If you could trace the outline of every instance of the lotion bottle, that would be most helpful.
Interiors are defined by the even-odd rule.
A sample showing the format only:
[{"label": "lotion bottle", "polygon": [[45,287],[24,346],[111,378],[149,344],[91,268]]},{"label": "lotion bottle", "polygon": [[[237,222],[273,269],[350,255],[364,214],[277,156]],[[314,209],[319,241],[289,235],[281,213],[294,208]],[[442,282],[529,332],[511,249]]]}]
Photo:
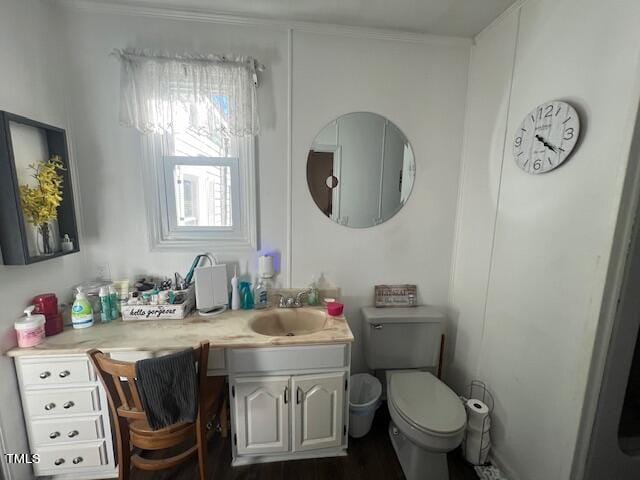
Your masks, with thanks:
[{"label": "lotion bottle", "polygon": [[232,279],[231,278],[232,293],[231,306],[232,310],[239,310],[241,306],[239,289],[237,273],[237,267],[234,271],[234,275]]}]

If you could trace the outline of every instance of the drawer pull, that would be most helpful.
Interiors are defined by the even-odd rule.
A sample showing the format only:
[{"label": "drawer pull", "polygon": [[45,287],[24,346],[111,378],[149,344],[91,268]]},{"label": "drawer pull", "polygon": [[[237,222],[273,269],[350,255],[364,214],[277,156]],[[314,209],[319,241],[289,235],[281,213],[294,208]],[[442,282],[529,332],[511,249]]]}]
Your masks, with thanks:
[{"label": "drawer pull", "polygon": [[64,458],[59,458],[53,462],[57,466],[59,466],[65,463],[65,462]]},{"label": "drawer pull", "polygon": [[84,459],[80,456],[77,457],[72,460],[73,464],[77,464],[76,465],[82,462],[83,460]]},{"label": "drawer pull", "polygon": [[56,431],[51,433],[50,433],[49,437],[50,439],[54,439],[60,436],[60,432]]},{"label": "drawer pull", "polygon": [[70,375],[70,372],[67,370],[65,370],[61,372],[60,371],[59,376],[60,378],[64,378]]},{"label": "drawer pull", "polygon": [[68,437],[71,438],[75,437],[80,434],[79,433],[77,430],[73,430],[73,431],[68,432]]},{"label": "drawer pull", "polygon": [[64,403],[63,407],[64,409],[68,409],[74,406],[75,405],[73,401],[69,401],[65,403]]},{"label": "drawer pull", "polygon": [[45,411],[46,410],[49,411],[55,408],[56,406],[56,404],[54,403],[49,403],[44,406]]},{"label": "drawer pull", "polygon": [[40,372],[40,376],[39,374],[40,379],[44,379],[48,378],[51,374],[49,371],[45,371],[41,373]]}]

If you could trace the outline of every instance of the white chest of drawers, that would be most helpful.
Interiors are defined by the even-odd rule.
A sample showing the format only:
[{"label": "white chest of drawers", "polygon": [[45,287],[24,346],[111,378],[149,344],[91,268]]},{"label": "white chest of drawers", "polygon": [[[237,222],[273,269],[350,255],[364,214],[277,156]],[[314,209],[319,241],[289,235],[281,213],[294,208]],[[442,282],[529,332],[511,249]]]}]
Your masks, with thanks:
[{"label": "white chest of drawers", "polygon": [[39,462],[34,464],[34,475],[39,476],[53,476],[60,479],[89,479],[112,478],[117,476],[109,418],[108,405],[105,393],[85,354],[59,356],[22,356],[15,359],[31,453],[39,455]]}]

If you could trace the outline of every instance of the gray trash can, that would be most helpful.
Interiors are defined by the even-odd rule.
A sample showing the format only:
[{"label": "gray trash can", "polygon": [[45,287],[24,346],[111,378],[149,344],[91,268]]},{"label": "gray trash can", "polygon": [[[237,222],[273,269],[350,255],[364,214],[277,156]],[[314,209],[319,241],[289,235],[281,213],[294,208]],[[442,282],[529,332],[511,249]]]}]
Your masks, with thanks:
[{"label": "gray trash can", "polygon": [[351,382],[349,401],[349,435],[355,438],[359,438],[367,434],[370,430],[375,413],[380,404],[380,399],[382,392],[382,386],[379,380],[375,377],[369,374],[364,373],[350,376]]}]

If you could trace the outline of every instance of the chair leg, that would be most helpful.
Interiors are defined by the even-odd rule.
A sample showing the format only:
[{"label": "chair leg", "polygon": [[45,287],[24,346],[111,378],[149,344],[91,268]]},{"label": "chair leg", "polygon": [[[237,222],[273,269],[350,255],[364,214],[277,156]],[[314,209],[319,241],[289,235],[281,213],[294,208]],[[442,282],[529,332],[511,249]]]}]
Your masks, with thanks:
[{"label": "chair leg", "polygon": [[200,480],[207,480],[207,471],[206,466],[207,460],[206,421],[199,416],[197,421],[196,434],[198,457],[199,466]]},{"label": "chair leg", "polygon": [[228,438],[228,430],[229,426],[228,417],[228,398],[225,392],[219,415],[219,419],[221,432],[221,438]]},{"label": "chair leg", "polygon": [[130,476],[130,460],[131,454],[130,437],[128,421],[122,418],[118,418],[119,428],[117,434],[117,450],[118,460],[119,480],[129,480]]}]

